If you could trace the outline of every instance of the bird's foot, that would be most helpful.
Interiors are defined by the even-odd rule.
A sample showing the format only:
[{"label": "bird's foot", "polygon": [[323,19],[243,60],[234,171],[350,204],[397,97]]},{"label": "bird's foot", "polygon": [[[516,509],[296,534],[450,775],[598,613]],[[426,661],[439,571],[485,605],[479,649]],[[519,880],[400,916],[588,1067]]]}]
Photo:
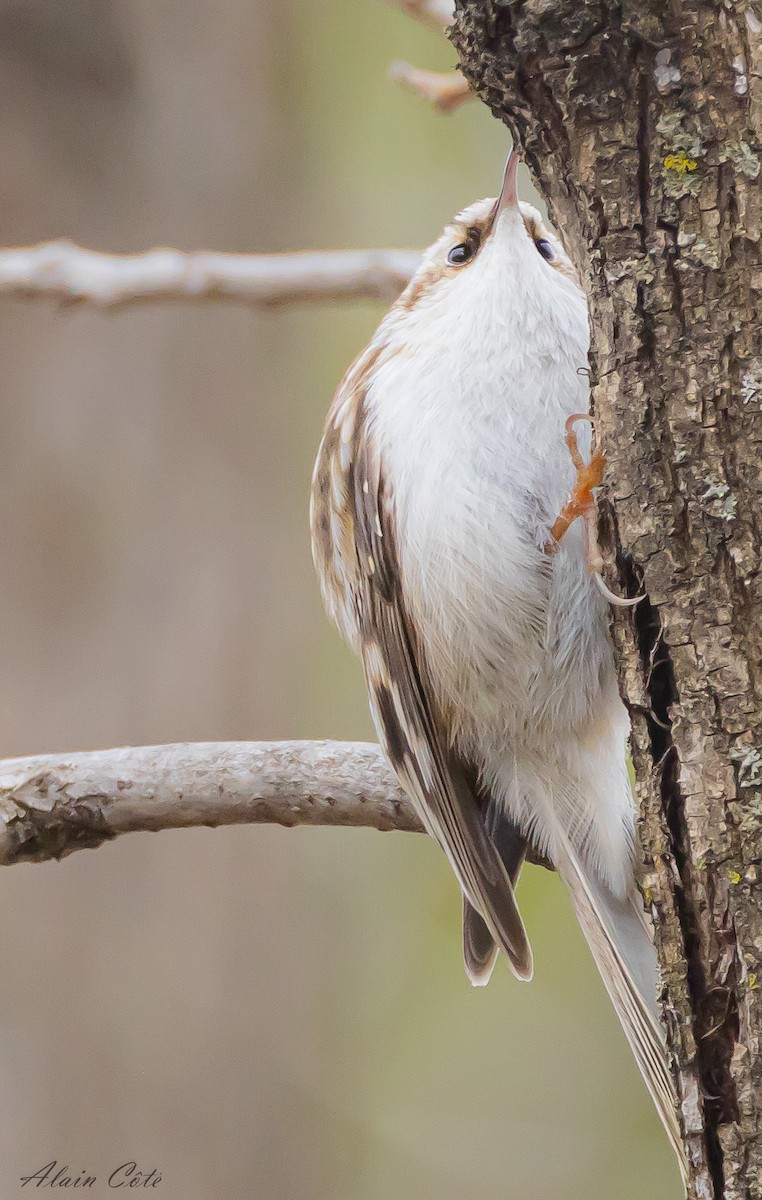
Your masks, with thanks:
[{"label": "bird's foot", "polygon": [[592,574],[597,588],[611,604],[620,607],[631,607],[643,600],[643,595],[627,598],[617,596],[607,586],[602,577],[603,561],[597,538],[597,506],[594,489],[601,485],[607,461],[602,453],[593,447],[589,461],[585,463],[579,448],[574,426],[579,421],[593,422],[589,415],[577,413],[568,417],[565,424],[565,441],[577,473],[577,477],[570,496],[550,530],[550,538],[545,547],[546,553],[554,553],[563,537],[573,522],[578,518],[583,519],[585,540],[585,558],[588,569]]}]

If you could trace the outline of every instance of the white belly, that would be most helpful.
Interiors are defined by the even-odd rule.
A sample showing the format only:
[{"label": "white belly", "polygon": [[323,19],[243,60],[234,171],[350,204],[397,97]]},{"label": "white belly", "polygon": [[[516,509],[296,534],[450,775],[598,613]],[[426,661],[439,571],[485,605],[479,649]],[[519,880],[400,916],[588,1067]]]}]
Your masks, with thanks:
[{"label": "white belly", "polygon": [[492,790],[551,855],[560,830],[618,891],[629,880],[634,815],[626,768],[627,719],[616,689],[607,624],[607,607],[585,567],[581,524],[573,525],[554,556],[544,553],[548,532],[571,488],[575,476],[563,438],[566,415],[586,408],[586,384],[571,371],[553,380],[506,378],[503,390],[470,379],[479,404],[465,404],[444,364],[431,365],[413,401],[373,403],[373,418],[394,492],[403,592],[424,652],[429,679],[457,749],[480,769]]},{"label": "white belly", "polygon": [[581,528],[573,526],[553,558],[544,553],[550,527],[570,492],[575,474],[563,439],[565,416],[586,406],[586,383],[570,369],[549,377],[506,375],[504,387],[469,377],[468,388],[477,399],[475,404],[456,385],[442,362],[425,373],[409,405],[392,396],[374,397],[374,423],[394,490],[401,570],[406,600],[421,636],[434,687],[462,737],[478,733],[512,741],[537,738],[546,722],[571,728],[583,719],[599,686],[601,654],[608,655],[605,606],[592,584],[583,560]]}]

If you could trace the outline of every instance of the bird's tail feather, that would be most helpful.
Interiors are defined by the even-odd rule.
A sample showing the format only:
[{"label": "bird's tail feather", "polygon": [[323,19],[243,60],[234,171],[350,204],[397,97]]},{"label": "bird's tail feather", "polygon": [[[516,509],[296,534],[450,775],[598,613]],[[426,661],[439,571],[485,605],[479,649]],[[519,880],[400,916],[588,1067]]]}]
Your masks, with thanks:
[{"label": "bird's tail feather", "polygon": [[569,849],[566,863],[557,865],[569,889],[574,910],[633,1053],[678,1159],[684,1182],[687,1168],[677,1109],[677,1098],[668,1062],[664,1036],[657,1014],[656,998],[659,966],[640,897],[636,889],[624,899],[620,899],[599,882],[590,878],[573,850]]}]

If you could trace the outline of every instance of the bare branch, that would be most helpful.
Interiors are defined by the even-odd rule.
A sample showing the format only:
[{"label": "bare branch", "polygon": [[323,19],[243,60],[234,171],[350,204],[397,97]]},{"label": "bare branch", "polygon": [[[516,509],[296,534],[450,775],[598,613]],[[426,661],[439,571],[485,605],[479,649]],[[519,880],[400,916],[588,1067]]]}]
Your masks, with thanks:
[{"label": "bare branch", "polygon": [[289,303],[360,299],[378,300],[387,303],[397,297],[421,261],[418,252],[387,250],[316,252],[270,255],[243,255],[204,251],[186,252],[162,247],[134,255],[119,255],[94,252],[61,240],[26,248],[0,250],[0,293],[20,297],[46,297],[67,302],[88,302],[106,309],[140,301],[227,299],[259,307],[271,307]]},{"label": "bare branch", "polygon": [[275,823],[286,826],[305,825],[361,826],[384,830],[421,831],[421,826],[376,744],[320,741],[179,744],[0,760],[0,865],[60,858],[80,848],[92,848],[125,832],[253,823]]},{"label": "bare branch", "polygon": [[407,14],[430,28],[440,31],[453,23],[454,17],[454,3],[449,0],[396,0],[396,6],[400,8]]},{"label": "bare branch", "polygon": [[389,79],[399,83],[428,101],[441,114],[448,115],[462,105],[475,97],[464,77],[458,73],[441,73],[418,68],[402,60],[398,60],[389,65]]}]

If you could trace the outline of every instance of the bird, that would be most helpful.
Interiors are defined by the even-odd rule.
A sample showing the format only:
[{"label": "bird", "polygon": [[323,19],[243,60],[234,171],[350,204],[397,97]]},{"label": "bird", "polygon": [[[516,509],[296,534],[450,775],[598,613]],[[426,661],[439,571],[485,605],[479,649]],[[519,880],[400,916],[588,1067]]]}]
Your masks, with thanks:
[{"label": "bird", "polygon": [[326,610],[363,663],[373,720],[383,749],[425,828],[442,846],[462,891],[464,968],[473,985],[486,985],[501,951],[518,980],[532,979],[533,954],[514,890],[526,860],[555,868],[569,891],[573,909],[685,1174],[675,1092],[657,1011],[658,968],[648,916],[635,881],[636,809],[628,769],[629,719],[617,687],[607,604],[618,599],[604,585],[595,533],[595,490],[606,462],[593,445],[589,411],[589,308],[577,271],[536,208],[517,198],[518,153],[510,152],[499,196],[467,206],[423,255],[419,268],[340,383],[326,421],[312,479],[310,514],[313,557]]}]

